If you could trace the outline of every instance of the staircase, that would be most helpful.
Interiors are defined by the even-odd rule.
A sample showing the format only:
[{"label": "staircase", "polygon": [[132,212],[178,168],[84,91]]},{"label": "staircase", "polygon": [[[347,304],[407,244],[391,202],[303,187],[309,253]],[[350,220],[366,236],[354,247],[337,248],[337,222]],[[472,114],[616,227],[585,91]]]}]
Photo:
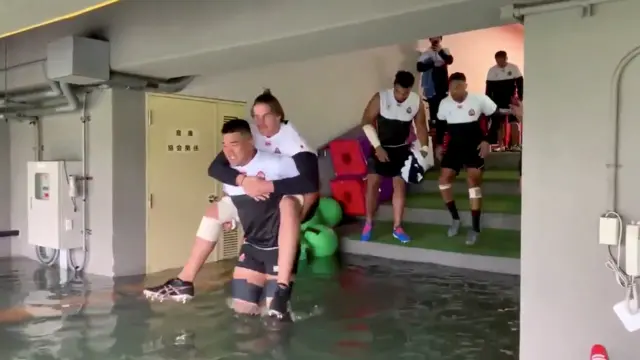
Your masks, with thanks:
[{"label": "staircase", "polygon": [[484,175],[483,196],[482,231],[480,239],[475,245],[469,246],[465,245],[466,230],[470,225],[468,190],[465,180],[466,174],[463,170],[453,186],[457,206],[460,212],[463,226],[458,236],[450,238],[446,234],[451,218],[443,203],[439,193],[437,180],[439,173],[438,168],[428,172],[426,178],[421,184],[411,186],[408,190],[404,220],[404,230],[413,238],[409,244],[402,244],[392,237],[392,208],[390,203],[380,204],[371,242],[359,242],[362,218],[358,223],[346,225],[340,229],[343,235],[343,250],[347,252],[391,258],[399,260],[436,263],[444,265],[462,267],[485,271],[515,274],[519,274],[520,240],[520,217],[521,201],[518,182],[519,178],[517,167],[520,153],[491,153],[486,162],[486,170]]}]

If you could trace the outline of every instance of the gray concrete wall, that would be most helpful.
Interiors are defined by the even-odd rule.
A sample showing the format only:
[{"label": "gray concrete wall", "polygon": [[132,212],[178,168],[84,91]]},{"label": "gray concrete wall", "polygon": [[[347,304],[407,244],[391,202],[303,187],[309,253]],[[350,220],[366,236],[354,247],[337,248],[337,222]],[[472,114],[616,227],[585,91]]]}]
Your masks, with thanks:
[{"label": "gray concrete wall", "polygon": [[[89,184],[89,209],[88,226],[92,232],[89,243],[90,258],[87,270],[90,273],[109,276],[144,272],[145,210],[145,102],[143,93],[123,90],[106,90],[93,92],[89,97],[89,113],[91,117],[88,134],[88,159],[89,175],[93,177]],[[12,240],[12,254],[35,258],[34,248],[27,241],[26,163],[34,158],[33,146],[34,142],[33,127],[25,123],[12,122],[10,126],[11,144],[11,177],[12,193],[11,200],[12,228],[20,230],[21,234]],[[82,148],[80,112],[45,117],[42,121],[43,160],[80,160]]]},{"label": "gray concrete wall", "polygon": [[114,90],[112,96],[113,126],[113,175],[113,237],[114,275],[122,275],[141,274],[145,272],[146,260],[146,125],[146,106],[145,93],[122,90]]},{"label": "gray concrete wall", "polygon": [[[11,226],[11,185],[10,162],[9,124],[3,121],[0,121],[0,231],[10,230]],[[10,256],[11,252],[11,238],[7,237],[0,237],[0,257]]]},{"label": "gray concrete wall", "polygon": [[[96,91],[89,96],[89,111],[91,118],[88,135],[89,143],[88,155],[89,173],[93,178],[89,185],[89,209],[88,226],[92,231],[89,245],[91,249],[91,257],[87,271],[93,273],[107,275],[112,273],[113,264],[112,183],[112,95],[111,91]],[[33,127],[25,123],[10,122],[12,191],[11,206],[13,228],[20,230],[20,236],[14,239],[12,245],[12,254],[35,258],[34,247],[28,244],[27,222],[26,175],[27,162],[34,159],[34,138]],[[43,117],[42,125],[43,160],[60,160],[77,161],[81,159],[82,144],[81,139],[82,125],[79,112]]]},{"label": "gray concrete wall", "polygon": [[[604,265],[608,250],[597,242],[599,216],[608,209],[607,154],[614,147],[613,134],[614,119],[609,116],[610,106],[611,77],[616,66],[625,55],[639,44],[637,33],[640,1],[620,1],[594,7],[594,17],[581,18],[581,8],[526,17],[525,26],[525,61],[527,65],[525,101],[523,173],[521,287],[521,341],[520,360],[550,359],[579,360],[587,358],[591,345],[600,343],[608,347],[610,359],[637,359],[640,348],[638,333],[628,333],[612,310],[612,306],[623,299],[624,291],[616,283],[614,276]],[[640,220],[640,207],[638,187],[640,180],[639,142],[640,84],[640,58],[629,64],[621,86],[621,106],[619,211],[626,220]]]}]

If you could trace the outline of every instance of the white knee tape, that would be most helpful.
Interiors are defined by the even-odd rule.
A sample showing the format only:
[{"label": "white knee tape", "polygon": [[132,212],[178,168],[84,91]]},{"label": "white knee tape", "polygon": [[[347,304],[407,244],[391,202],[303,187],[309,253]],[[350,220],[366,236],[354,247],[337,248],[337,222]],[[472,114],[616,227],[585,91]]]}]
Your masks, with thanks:
[{"label": "white knee tape", "polygon": [[450,184],[440,184],[439,187],[440,190],[446,190],[451,188],[453,186]]},{"label": "white knee tape", "polygon": [[474,188],[469,188],[469,198],[472,199],[477,199],[482,198],[482,194],[481,189],[480,187],[472,187]]},{"label": "white knee tape", "polygon": [[222,230],[222,223],[217,219],[209,217],[203,217],[203,218],[197,231],[196,236],[204,240],[213,242],[217,241],[220,234]]}]

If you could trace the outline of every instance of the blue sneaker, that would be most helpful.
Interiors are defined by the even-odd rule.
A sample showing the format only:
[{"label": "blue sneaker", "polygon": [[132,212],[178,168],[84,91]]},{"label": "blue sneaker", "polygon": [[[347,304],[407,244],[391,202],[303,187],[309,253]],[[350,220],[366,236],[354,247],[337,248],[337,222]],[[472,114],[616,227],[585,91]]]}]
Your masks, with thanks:
[{"label": "blue sneaker", "polygon": [[398,240],[402,243],[407,243],[411,241],[411,239],[404,231],[402,227],[399,226],[393,229],[393,237]]},{"label": "blue sneaker", "polygon": [[361,241],[362,241],[366,242],[370,240],[372,231],[372,223],[370,222],[366,222],[362,231],[361,236]]}]

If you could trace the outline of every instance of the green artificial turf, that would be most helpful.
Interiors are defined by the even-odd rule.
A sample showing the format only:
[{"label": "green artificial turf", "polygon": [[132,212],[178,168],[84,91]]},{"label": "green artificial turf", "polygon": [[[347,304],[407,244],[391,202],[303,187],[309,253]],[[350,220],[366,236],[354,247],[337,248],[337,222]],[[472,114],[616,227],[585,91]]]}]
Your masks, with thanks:
[{"label": "green artificial turf", "polygon": [[[521,210],[521,197],[518,195],[512,195],[494,194],[482,198],[482,211],[485,213],[495,213],[520,214]],[[446,210],[446,208],[441,197],[440,193],[411,193],[406,195],[406,208]],[[454,196],[458,210],[463,211],[469,210],[469,199],[463,194],[455,194]]]},{"label": "green artificial turf", "polygon": [[[488,170],[483,173],[483,182],[492,181],[519,181],[519,174],[517,170]],[[439,169],[433,169],[425,174],[425,180],[437,180],[440,174]],[[458,176],[456,180],[463,180],[466,178],[466,174],[463,169]]]},{"label": "green artificial turf", "polygon": [[[412,237],[411,243],[403,244],[392,237],[392,222],[376,221],[370,241],[392,245],[441,251],[511,258],[520,258],[520,232],[511,230],[489,229],[483,229],[477,243],[470,246],[465,244],[466,234],[466,229],[462,228],[458,236],[450,238],[446,235],[449,226],[412,223],[402,225],[407,234]],[[355,229],[347,236],[354,240],[358,240],[360,236],[360,229]]]}]

